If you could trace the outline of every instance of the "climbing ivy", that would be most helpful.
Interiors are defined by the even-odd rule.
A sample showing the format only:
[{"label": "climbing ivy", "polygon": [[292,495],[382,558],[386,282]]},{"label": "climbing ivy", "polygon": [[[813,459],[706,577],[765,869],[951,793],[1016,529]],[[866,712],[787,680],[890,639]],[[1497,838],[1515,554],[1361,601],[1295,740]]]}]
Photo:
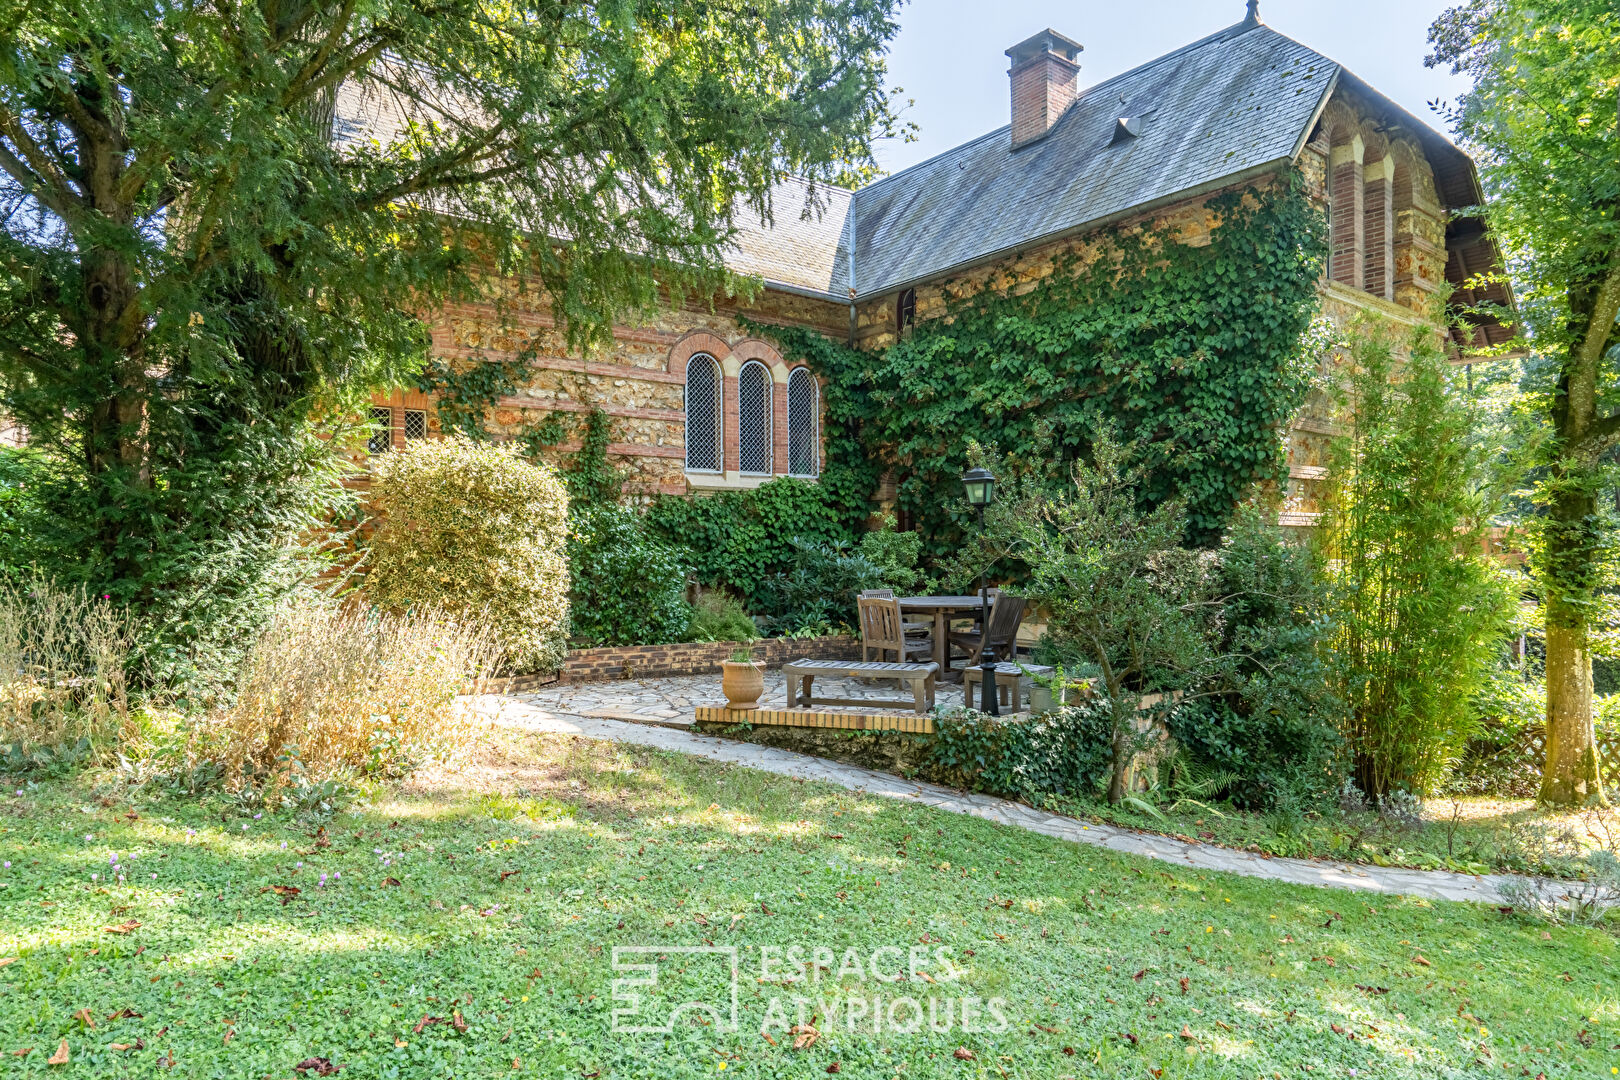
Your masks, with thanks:
[{"label": "climbing ivy", "polygon": [[1108,424],[1154,463],[1146,497],[1155,503],[1177,494],[1187,499],[1193,542],[1211,543],[1255,482],[1283,479],[1282,426],[1302,403],[1314,372],[1298,344],[1315,311],[1326,242],[1325,218],[1309,199],[1296,173],[1267,188],[1220,194],[1205,203],[1217,222],[1205,243],[1181,243],[1173,226],[1115,228],[1092,239],[1085,253],[1061,253],[1032,285],[1004,292],[947,286],[947,312],[884,350],[859,351],[802,328],[753,325],[826,379],[827,466],[822,481],[845,516],[864,517],[879,476],[893,469],[900,508],[911,513],[934,556],[953,549],[965,523],[956,483],[974,444],[996,448],[1009,459],[1033,461],[1039,448],[1043,472],[1087,455],[1094,431]]}]

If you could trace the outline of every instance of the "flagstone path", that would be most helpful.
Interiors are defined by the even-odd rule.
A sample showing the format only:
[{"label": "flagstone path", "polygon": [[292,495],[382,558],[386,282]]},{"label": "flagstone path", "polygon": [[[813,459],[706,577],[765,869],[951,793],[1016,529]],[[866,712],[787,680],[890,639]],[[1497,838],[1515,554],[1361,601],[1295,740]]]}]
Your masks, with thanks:
[{"label": "flagstone path", "polygon": [[[924,804],[949,812],[967,814],[1061,839],[1152,858],[1196,869],[1218,871],[1301,884],[1455,901],[1501,903],[1499,888],[1508,875],[1474,876],[1451,872],[1378,867],[1314,860],[1272,857],[1050,814],[1021,803],[982,794],[963,792],[799,753],[705,735],[689,729],[696,705],[724,703],[714,676],[554,686],[517,695],[491,695],[470,699],[472,707],[503,726],[648,746],[807,780],[821,781],[868,794]],[[835,693],[850,696],[881,696],[887,689],[844,680]],[[781,678],[768,681],[765,703],[785,697]],[[946,688],[942,688],[940,704],[946,704]]]}]

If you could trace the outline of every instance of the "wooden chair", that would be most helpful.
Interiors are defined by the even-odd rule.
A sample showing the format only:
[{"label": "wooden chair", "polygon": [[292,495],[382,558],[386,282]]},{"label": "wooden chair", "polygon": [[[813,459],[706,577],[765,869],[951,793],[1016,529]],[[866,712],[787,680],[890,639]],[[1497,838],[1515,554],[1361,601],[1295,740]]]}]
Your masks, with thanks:
[{"label": "wooden chair", "polygon": [[932,658],[932,642],[926,638],[917,638],[906,633],[897,599],[878,597],[859,597],[858,602],[863,644],[863,660],[871,661],[875,652],[877,661],[887,661],[891,652],[896,662],[907,663],[917,656],[925,660]]},{"label": "wooden chair", "polygon": [[988,639],[989,648],[1000,661],[1011,659],[1018,629],[1021,624],[1026,604],[1025,598],[999,593],[993,600],[988,621],[988,635],[975,631],[953,632],[948,635],[949,643],[964,649],[966,665],[981,664]]},{"label": "wooden chair", "polygon": [[[913,637],[930,635],[933,624],[932,616],[916,616],[908,617],[903,614],[902,621],[907,635]],[[893,599],[895,594],[892,589],[869,589],[861,591],[858,595],[858,599],[864,598]]]}]

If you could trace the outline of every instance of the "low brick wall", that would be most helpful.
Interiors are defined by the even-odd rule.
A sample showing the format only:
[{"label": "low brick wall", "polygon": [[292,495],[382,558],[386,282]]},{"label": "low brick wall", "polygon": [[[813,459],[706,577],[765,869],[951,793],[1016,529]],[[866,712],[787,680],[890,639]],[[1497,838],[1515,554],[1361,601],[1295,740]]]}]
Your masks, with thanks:
[{"label": "low brick wall", "polygon": [[803,640],[767,639],[750,643],[686,643],[570,650],[560,676],[563,682],[581,682],[718,673],[721,665],[738,648],[749,648],[755,658],[774,668],[795,659],[859,659],[861,646],[858,639],[845,636],[830,636]]}]

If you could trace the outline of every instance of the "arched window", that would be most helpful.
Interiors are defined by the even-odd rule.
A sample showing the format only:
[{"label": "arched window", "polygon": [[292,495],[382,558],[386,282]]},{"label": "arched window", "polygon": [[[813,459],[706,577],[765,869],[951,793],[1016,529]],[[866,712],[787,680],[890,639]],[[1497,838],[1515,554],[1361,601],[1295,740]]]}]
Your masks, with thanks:
[{"label": "arched window", "polygon": [[772,378],[767,366],[754,359],[741,368],[738,378],[738,426],[740,471],[745,474],[771,474],[773,461],[772,420]]},{"label": "arched window", "polygon": [[721,402],[721,372],[715,358],[699,352],[691,357],[687,365],[685,391],[686,437],[686,470],[698,472],[718,472],[722,471]]},{"label": "arched window", "polygon": [[818,387],[815,379],[807,368],[801,367],[793,370],[788,383],[788,411],[789,473],[795,476],[813,477],[819,474],[819,416]]},{"label": "arched window", "polygon": [[896,307],[896,327],[898,335],[903,336],[915,325],[916,296],[915,289],[906,289],[899,294]]}]

